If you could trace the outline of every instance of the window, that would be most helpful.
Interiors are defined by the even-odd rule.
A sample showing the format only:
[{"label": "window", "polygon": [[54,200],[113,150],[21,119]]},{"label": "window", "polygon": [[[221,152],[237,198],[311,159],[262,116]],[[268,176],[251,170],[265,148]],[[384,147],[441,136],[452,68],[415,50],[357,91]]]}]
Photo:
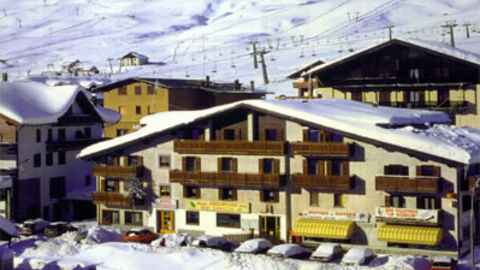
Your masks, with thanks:
[{"label": "window", "polygon": [[135,225],[142,226],[143,224],[143,216],[141,212],[130,212],[126,211],[125,214],[125,222],[123,222],[127,225]]},{"label": "window", "polygon": [[66,133],[65,129],[61,128],[62,129],[58,129],[58,141],[65,141],[66,139]]},{"label": "window", "polygon": [[102,213],[102,224],[105,225],[115,224],[119,224],[119,211],[113,211],[103,210]]},{"label": "window", "polygon": [[50,153],[46,153],[46,161],[45,161],[47,166],[52,166],[53,162],[53,153],[49,152]]},{"label": "window", "polygon": [[240,228],[240,215],[236,214],[225,214],[217,213],[217,227],[223,227]]},{"label": "window", "polygon": [[184,186],[184,197],[187,198],[201,198],[201,194],[200,189],[199,187],[189,186]]},{"label": "window", "polygon": [[48,141],[53,141],[53,133],[52,129],[48,129],[47,133],[48,135]]},{"label": "window", "polygon": [[142,161],[142,157],[138,156],[129,156],[128,161],[128,165],[131,166],[140,166],[142,162],[140,161]]},{"label": "window", "polygon": [[318,160],[312,159],[308,159],[308,174],[311,175],[318,175],[319,171],[318,166]]},{"label": "window", "polygon": [[135,95],[141,95],[142,93],[141,94],[142,91],[141,86],[135,86],[134,91],[135,91]]},{"label": "window", "polygon": [[224,172],[232,172],[233,168],[232,163],[232,158],[221,158],[221,171]]},{"label": "window", "polygon": [[263,202],[278,202],[279,200],[279,192],[274,190],[260,190],[260,201]]},{"label": "window", "polygon": [[90,175],[86,175],[85,178],[85,186],[90,186],[91,184],[91,176]]},{"label": "window", "polygon": [[339,160],[332,160],[331,165],[332,163],[331,167],[332,171],[331,172],[332,175],[340,176],[343,175],[343,161]]},{"label": "window", "polygon": [[105,179],[105,191],[108,192],[118,192],[118,186],[117,181],[116,181],[113,179]]},{"label": "window", "polygon": [[170,155],[159,155],[159,168],[162,169],[169,169],[170,167]]},{"label": "window", "polygon": [[223,139],[226,140],[235,140],[235,130],[233,129],[224,129],[223,135],[224,135]]},{"label": "window", "polygon": [[434,197],[426,196],[419,196],[421,197],[417,197],[417,208],[420,209],[440,209],[441,207],[440,205],[441,201]]},{"label": "window", "polygon": [[34,167],[40,167],[41,165],[41,154],[39,153],[35,154],[34,155]]},{"label": "window", "polygon": [[202,133],[203,132],[199,129],[192,129],[191,138],[193,140],[199,140]]},{"label": "window", "polygon": [[59,151],[58,154],[58,164],[65,164],[66,162],[66,156],[65,151]]},{"label": "window", "polygon": [[312,142],[318,142],[319,140],[319,130],[311,129],[309,131],[308,129],[309,141]]},{"label": "window", "polygon": [[471,195],[466,195],[462,197],[462,209],[464,212],[470,210],[471,208]]},{"label": "window", "polygon": [[56,177],[50,178],[50,197],[51,199],[56,198],[58,199],[64,197],[65,195],[65,177],[61,176],[63,177]]},{"label": "window", "polygon": [[335,133],[332,133],[332,141],[335,142],[343,142],[343,136],[339,134]]},{"label": "window", "polygon": [[420,176],[436,176],[436,167],[432,165],[422,165],[417,167],[417,175]]},{"label": "window", "polygon": [[263,173],[266,174],[274,174],[275,170],[274,169],[274,160],[272,159],[263,159]]},{"label": "window", "polygon": [[141,106],[136,106],[135,110],[136,108],[136,114],[139,115],[141,114]]},{"label": "window", "polygon": [[191,225],[199,225],[199,212],[195,211],[186,211],[186,224]]},{"label": "window", "polygon": [[123,87],[119,87],[118,90],[118,95],[127,95],[127,91],[126,86],[121,86]]},{"label": "window", "polygon": [[91,129],[90,127],[86,127],[85,129],[84,127],[84,137],[88,139],[89,138],[91,138]]},{"label": "window", "polygon": [[82,131],[78,130],[76,131],[75,132],[75,139],[83,139],[84,137],[84,133],[83,135]]},{"label": "window", "polygon": [[400,208],[405,208],[405,200],[403,196],[399,196],[395,195],[390,197],[390,205],[391,207]]},{"label": "window", "polygon": [[122,115],[126,115],[127,113],[127,111],[126,106],[119,106],[118,112]]},{"label": "window", "polygon": [[316,191],[311,191],[309,192],[310,196],[310,206],[319,206],[319,193]]},{"label": "window", "polygon": [[265,132],[265,140],[270,141],[276,141],[277,139],[277,130],[273,129],[266,129]]},{"label": "window", "polygon": [[169,184],[159,184],[159,194],[160,198],[171,198],[171,185]]},{"label": "window", "polygon": [[147,95],[154,95],[154,87],[152,85],[148,85],[150,86],[147,86]]},{"label": "window", "polygon": [[41,130],[40,129],[36,129],[36,142],[41,142]]},{"label": "window", "polygon": [[128,133],[128,129],[116,129],[116,135],[117,137],[120,136],[124,135]]},{"label": "window", "polygon": [[387,175],[399,175],[408,176],[409,174],[408,170],[408,166],[398,165],[386,165],[388,166],[384,166],[384,174]]},{"label": "window", "polygon": [[192,172],[197,170],[196,166],[196,162],[197,158],[195,157],[186,157],[186,166],[185,170],[188,171]]},{"label": "window", "polygon": [[219,191],[219,199],[222,200],[237,200],[237,189],[229,188],[220,188]]},{"label": "window", "polygon": [[344,194],[334,194],[334,207],[343,207],[344,205]]}]

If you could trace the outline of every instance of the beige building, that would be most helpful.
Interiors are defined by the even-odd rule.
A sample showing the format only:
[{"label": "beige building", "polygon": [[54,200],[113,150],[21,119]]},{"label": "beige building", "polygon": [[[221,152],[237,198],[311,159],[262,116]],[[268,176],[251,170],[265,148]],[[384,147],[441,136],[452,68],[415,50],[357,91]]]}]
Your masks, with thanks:
[{"label": "beige building", "polygon": [[[470,181],[476,176],[480,156],[471,145],[480,143],[475,137],[479,130],[451,126],[447,115],[441,112],[416,111],[375,106],[353,101],[327,99],[306,101],[288,100],[269,101],[259,100],[243,101],[200,111],[184,111],[161,113],[144,118],[140,130],[112,140],[94,145],[82,150],[78,158],[98,161],[92,170],[97,179],[97,191],[94,195],[99,223],[123,226],[147,226],[158,232],[188,232],[196,235],[202,234],[247,236],[253,234],[281,241],[300,240],[305,244],[316,244],[326,241],[339,242],[348,247],[352,245],[367,245],[382,252],[428,254],[448,254],[455,257],[469,249]],[[142,187],[140,191],[125,186]]]}]

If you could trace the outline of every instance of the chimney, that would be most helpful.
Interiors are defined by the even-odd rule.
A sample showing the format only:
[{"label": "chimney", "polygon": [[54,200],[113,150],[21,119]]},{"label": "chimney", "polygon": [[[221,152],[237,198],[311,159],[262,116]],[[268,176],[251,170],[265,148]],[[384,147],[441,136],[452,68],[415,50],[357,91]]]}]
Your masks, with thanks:
[{"label": "chimney", "polygon": [[8,82],[8,73],[2,73],[2,82]]},{"label": "chimney", "polygon": [[254,82],[252,79],[250,82],[250,86],[252,93],[254,90]]},{"label": "chimney", "polygon": [[236,90],[240,90],[240,84],[238,79],[234,81],[234,89]]},{"label": "chimney", "polygon": [[208,74],[206,77],[206,86],[209,86],[210,82],[210,77]]}]

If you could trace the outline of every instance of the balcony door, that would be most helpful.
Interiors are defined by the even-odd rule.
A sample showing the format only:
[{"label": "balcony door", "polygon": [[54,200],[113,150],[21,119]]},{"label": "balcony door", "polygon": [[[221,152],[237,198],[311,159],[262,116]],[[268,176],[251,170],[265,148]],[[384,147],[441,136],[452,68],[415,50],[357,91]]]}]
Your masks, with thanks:
[{"label": "balcony door", "polygon": [[157,229],[159,233],[173,233],[174,231],[174,212],[172,211],[157,211]]}]

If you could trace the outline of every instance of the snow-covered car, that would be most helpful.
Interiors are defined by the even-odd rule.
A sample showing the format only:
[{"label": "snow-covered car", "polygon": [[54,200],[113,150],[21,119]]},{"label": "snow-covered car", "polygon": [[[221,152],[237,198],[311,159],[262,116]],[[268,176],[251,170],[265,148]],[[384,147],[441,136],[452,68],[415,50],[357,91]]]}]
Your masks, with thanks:
[{"label": "snow-covered car", "polygon": [[43,232],[45,228],[49,225],[49,222],[42,219],[34,219],[32,220],[28,220],[24,221],[22,225],[18,229],[21,235],[25,235],[27,236]]},{"label": "snow-covered car", "polygon": [[220,236],[204,235],[202,235],[196,239],[192,242],[192,246],[199,247],[205,247],[217,249],[225,251],[230,251],[232,248],[232,243],[226,239]]},{"label": "snow-covered car", "polygon": [[453,270],[457,269],[457,261],[454,259],[450,257],[444,256],[437,256],[432,259],[432,264],[430,269],[433,270]]},{"label": "snow-covered car", "polygon": [[255,254],[264,253],[273,246],[271,242],[269,240],[262,238],[254,238],[256,239],[251,239],[244,242],[238,247],[234,250],[234,252],[247,253]]},{"label": "snow-covered car", "polygon": [[337,258],[341,257],[344,251],[340,244],[334,243],[324,243],[317,247],[317,248],[314,253],[310,256],[310,259],[314,260],[325,261],[323,262],[331,261]]},{"label": "snow-covered car", "polygon": [[366,247],[353,247],[343,256],[342,261],[341,260],[342,265],[351,266],[357,266],[362,265],[367,263],[374,258],[374,254],[372,250]]},{"label": "snow-covered car", "polygon": [[158,235],[154,233],[148,229],[140,227],[135,227],[137,228],[133,228],[128,231],[124,233],[123,238],[122,237],[123,242],[132,242],[149,243],[158,238]]},{"label": "snow-covered car", "polygon": [[297,244],[279,244],[281,245],[277,245],[272,248],[268,250],[266,254],[270,256],[284,258],[288,258],[305,259],[309,257],[311,255],[312,251],[301,246]]},{"label": "snow-covered car", "polygon": [[184,233],[172,233],[170,234],[165,234],[163,235],[159,238],[151,242],[152,247],[153,246],[174,247],[186,246],[191,244],[193,240],[193,239],[190,234]]},{"label": "snow-covered car", "polygon": [[44,230],[44,236],[49,237],[55,237],[63,234],[64,233],[68,231],[77,231],[78,229],[70,224],[69,223],[60,221],[62,222],[53,222],[48,225]]}]

